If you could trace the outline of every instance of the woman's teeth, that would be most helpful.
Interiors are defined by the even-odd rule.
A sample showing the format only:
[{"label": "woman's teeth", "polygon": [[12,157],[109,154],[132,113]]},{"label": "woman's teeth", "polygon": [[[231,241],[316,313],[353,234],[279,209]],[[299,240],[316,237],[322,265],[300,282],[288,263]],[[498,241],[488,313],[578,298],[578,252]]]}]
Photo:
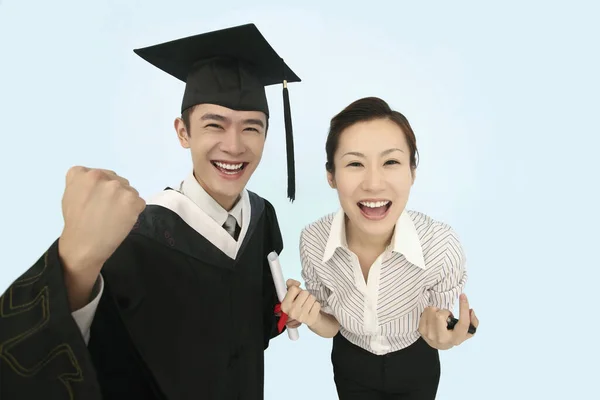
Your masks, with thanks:
[{"label": "woman's teeth", "polygon": [[382,201],[372,202],[362,201],[358,203],[366,207],[373,208],[378,208],[386,205],[390,202],[388,201]]}]

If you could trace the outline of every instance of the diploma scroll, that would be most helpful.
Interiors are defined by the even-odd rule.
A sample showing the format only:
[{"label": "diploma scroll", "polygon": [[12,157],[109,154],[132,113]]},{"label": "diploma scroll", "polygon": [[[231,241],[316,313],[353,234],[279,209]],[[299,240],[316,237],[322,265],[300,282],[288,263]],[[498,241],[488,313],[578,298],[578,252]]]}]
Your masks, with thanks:
[{"label": "diploma scroll", "polygon": [[[270,252],[267,257],[271,271],[276,290],[277,295],[280,302],[282,302],[287,292],[287,287],[283,275],[282,268],[280,264],[278,254],[275,252]],[[288,335],[291,340],[298,340],[299,334],[297,328],[287,328]]]}]

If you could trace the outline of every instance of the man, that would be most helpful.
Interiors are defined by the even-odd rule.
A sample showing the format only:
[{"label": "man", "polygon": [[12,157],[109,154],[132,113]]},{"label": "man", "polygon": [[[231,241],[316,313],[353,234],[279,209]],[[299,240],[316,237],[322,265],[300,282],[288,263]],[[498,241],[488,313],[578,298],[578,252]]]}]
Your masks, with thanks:
[{"label": "man", "polygon": [[197,399],[263,399],[263,357],[270,340],[284,329],[276,312],[278,303],[266,257],[270,251],[282,252],[283,244],[275,212],[270,202],[243,188],[260,162],[268,126],[269,113],[264,86],[283,81],[288,145],[289,197],[294,199],[291,127],[286,82],[300,80],[267,43],[255,26],[250,24],[172,41],[134,51],[141,57],[166,72],[186,82],[181,115],[174,123],[181,146],[190,149],[194,171],[176,188],[167,188],[145,203],[127,180],[111,171],[74,167],[68,171],[62,206],[65,225],[61,235],[36,264],[15,281],[0,299],[0,399],[161,399],[174,400]]}]

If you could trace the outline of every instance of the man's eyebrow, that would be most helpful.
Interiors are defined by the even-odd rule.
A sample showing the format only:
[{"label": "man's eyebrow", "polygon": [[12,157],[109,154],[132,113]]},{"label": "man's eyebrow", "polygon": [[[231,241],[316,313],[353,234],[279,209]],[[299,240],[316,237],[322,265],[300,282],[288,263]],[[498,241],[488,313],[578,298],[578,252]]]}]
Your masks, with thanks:
[{"label": "man's eyebrow", "polygon": [[[201,118],[201,120],[206,121],[211,120],[223,122],[230,122],[230,119],[222,115],[218,114],[210,113],[205,113]],[[262,120],[258,119],[246,119],[242,121],[245,124],[256,125],[262,127],[260,128],[264,128],[264,124]]]},{"label": "man's eyebrow", "polygon": [[257,125],[261,127],[262,128],[264,128],[264,124],[262,120],[258,119],[246,119],[242,122],[245,124]]},{"label": "man's eyebrow", "polygon": [[221,115],[212,113],[205,113],[201,118],[201,120],[205,121],[208,120],[214,120],[222,122],[227,122],[228,120],[229,119]]}]

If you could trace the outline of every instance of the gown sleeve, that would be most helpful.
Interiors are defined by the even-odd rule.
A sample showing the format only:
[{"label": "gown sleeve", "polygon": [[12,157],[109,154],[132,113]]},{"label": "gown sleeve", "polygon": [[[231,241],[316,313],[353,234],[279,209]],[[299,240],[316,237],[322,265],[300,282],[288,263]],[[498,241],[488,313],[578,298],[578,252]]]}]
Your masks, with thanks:
[{"label": "gown sleeve", "polygon": [[269,340],[284,332],[285,326],[280,332],[278,328],[279,317],[275,312],[275,306],[279,303],[267,258],[268,253],[274,251],[280,255],[283,248],[283,240],[275,211],[273,206],[269,202],[265,200],[266,225],[265,230],[265,251],[263,265],[263,305],[264,343],[264,349],[268,348]]},{"label": "gown sleeve", "polygon": [[0,297],[0,399],[5,400],[37,398],[63,400],[80,399],[101,400],[100,390],[86,345],[80,329],[70,309],[64,282],[63,269],[58,256],[58,240],[56,240],[33,266],[16,279]]},{"label": "gown sleeve", "polygon": [[93,295],[93,299],[84,307],[76,311],[72,312],[72,316],[76,323],[83,337],[86,344],[87,345],[90,339],[90,329],[96,313],[100,299],[102,296],[104,289],[104,281],[102,276],[100,273],[97,284],[98,288]]}]

